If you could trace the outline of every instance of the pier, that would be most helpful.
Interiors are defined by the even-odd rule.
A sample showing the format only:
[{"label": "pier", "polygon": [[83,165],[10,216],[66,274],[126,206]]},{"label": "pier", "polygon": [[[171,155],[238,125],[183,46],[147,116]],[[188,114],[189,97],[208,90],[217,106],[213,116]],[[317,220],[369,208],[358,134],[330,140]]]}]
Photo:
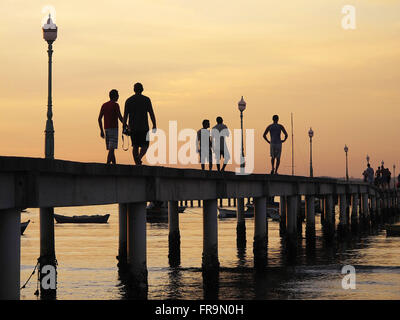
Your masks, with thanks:
[{"label": "pier", "polygon": [[[337,179],[263,174],[237,175],[232,172],[203,171],[194,169],[182,169],[159,167],[120,165],[110,165],[21,157],[0,157],[0,261],[2,261],[0,299],[19,299],[20,285],[20,213],[22,208],[40,208],[40,245],[41,259],[52,265],[56,259],[53,216],[55,207],[119,204],[119,237],[118,264],[125,269],[134,288],[145,292],[147,288],[146,235],[146,203],[150,201],[168,201],[169,257],[171,265],[179,265],[180,253],[180,240],[178,202],[183,200],[187,203],[202,202],[203,214],[203,242],[202,269],[205,274],[213,274],[219,270],[218,249],[218,223],[217,216],[219,199],[233,199],[237,209],[237,230],[236,237],[238,248],[245,240],[246,226],[243,212],[245,199],[252,198],[254,203],[254,268],[263,268],[267,262],[266,252],[268,240],[266,210],[267,198],[274,196],[280,198],[280,234],[287,240],[288,246],[296,247],[302,223],[306,219],[306,235],[309,239],[315,236],[315,201],[319,198],[322,208],[323,224],[327,237],[346,234],[354,223],[369,224],[389,212],[399,211],[400,206],[400,194],[393,190],[382,190],[368,184]],[[339,221],[336,229],[334,209],[337,201],[340,212]],[[301,208],[301,197],[305,198],[305,215],[303,216]]]}]

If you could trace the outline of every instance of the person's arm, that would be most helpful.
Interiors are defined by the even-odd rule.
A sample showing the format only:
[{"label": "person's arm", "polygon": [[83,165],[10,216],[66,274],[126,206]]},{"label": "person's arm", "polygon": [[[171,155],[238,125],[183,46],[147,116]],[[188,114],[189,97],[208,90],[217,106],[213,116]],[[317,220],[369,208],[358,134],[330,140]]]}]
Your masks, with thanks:
[{"label": "person's arm", "polygon": [[268,126],[265,131],[263,135],[263,137],[270,145],[270,142],[267,137],[267,135],[270,129],[270,126]]},{"label": "person's arm", "polygon": [[122,116],[120,111],[120,107],[118,103],[117,105],[118,118],[122,124],[123,122],[124,124],[124,120]]},{"label": "person's arm", "polygon": [[286,141],[288,137],[288,133],[287,133],[285,128],[283,128],[285,127],[281,125],[282,132],[283,132],[285,136],[284,140],[282,140],[282,143]]},{"label": "person's arm", "polygon": [[196,149],[197,153],[200,153],[200,148],[201,144],[200,142],[201,136],[201,132],[200,129],[197,133],[196,144]]},{"label": "person's arm", "polygon": [[128,103],[127,105],[128,99],[125,103],[124,111],[123,122],[123,129],[124,131],[127,127],[128,111]]},{"label": "person's arm", "polygon": [[104,137],[104,132],[103,128],[102,119],[104,115],[104,113],[103,108],[101,108],[98,119],[98,123],[100,128],[100,135],[103,139]]},{"label": "person's arm", "polygon": [[157,128],[156,123],[156,119],[153,109],[150,98],[149,100],[149,112],[150,116],[153,126],[153,131],[155,132]]}]

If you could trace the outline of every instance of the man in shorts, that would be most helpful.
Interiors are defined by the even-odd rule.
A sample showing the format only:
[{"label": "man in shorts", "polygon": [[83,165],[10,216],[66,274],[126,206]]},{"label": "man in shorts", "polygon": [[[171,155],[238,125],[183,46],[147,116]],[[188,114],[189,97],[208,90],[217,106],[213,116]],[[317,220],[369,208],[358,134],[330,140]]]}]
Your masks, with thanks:
[{"label": "man in shorts", "polygon": [[[102,105],[98,119],[100,130],[100,137],[105,138],[106,144],[106,148],[109,152],[107,158],[107,164],[116,164],[115,154],[114,150],[118,148],[118,119],[123,123],[123,119],[120,110],[119,104],[117,103],[119,95],[117,90],[113,89],[109,93],[110,100]],[[102,119],[104,116],[104,126],[105,132],[104,134]]]},{"label": "man in shorts", "polygon": [[[282,143],[286,141],[288,137],[288,135],[285,129],[282,125],[278,124],[279,119],[278,115],[273,115],[273,123],[267,127],[263,135],[263,137],[270,145],[271,164],[272,166],[271,174],[277,174],[278,169],[280,164],[280,160],[282,147]],[[281,134],[282,132],[285,136],[284,140],[281,140]],[[267,134],[270,133],[271,140],[268,141]],[[275,159],[276,161],[276,168],[275,165]]]},{"label": "man in shorts", "polygon": [[210,135],[210,131],[208,129],[210,126],[209,120],[205,119],[202,123],[203,128],[199,129],[197,133],[197,139],[196,143],[197,147],[197,152],[199,153],[200,159],[201,169],[204,170],[205,168],[205,163],[209,161],[209,169],[211,172],[212,168],[212,144]]},{"label": "man in shorts", "polygon": [[[230,160],[230,156],[228,148],[226,144],[226,139],[229,135],[229,131],[227,127],[223,122],[222,117],[217,117],[216,120],[217,124],[213,127],[211,132],[212,142],[216,159],[216,165],[218,171],[224,171],[229,160]],[[220,167],[220,163],[222,157],[224,161],[222,169]]]},{"label": "man in shorts", "polygon": [[123,122],[124,129],[125,128],[129,117],[129,130],[131,137],[133,150],[132,148],[133,159],[136,165],[142,165],[142,159],[146,153],[149,146],[148,133],[149,132],[148,115],[149,113],[153,126],[153,132],[156,132],[156,120],[151,101],[147,96],[142,95],[143,87],[141,83],[136,83],[134,86],[134,92],[136,93],[126,100]]}]

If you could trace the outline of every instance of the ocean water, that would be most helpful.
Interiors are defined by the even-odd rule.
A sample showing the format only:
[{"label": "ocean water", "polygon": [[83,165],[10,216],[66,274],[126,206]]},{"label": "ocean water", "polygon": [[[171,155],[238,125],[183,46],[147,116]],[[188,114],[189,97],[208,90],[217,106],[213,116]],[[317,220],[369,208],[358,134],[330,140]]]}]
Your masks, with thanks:
[{"label": "ocean water", "polygon": [[[219,259],[221,268],[216,285],[210,287],[204,285],[201,269],[202,249],[202,208],[189,208],[180,216],[181,250],[181,265],[177,268],[170,268],[168,260],[168,223],[147,223],[148,299],[193,299],[216,298],[225,300],[250,299],[400,299],[400,237],[387,237],[383,226],[354,235],[343,241],[328,243],[324,240],[321,228],[319,214],[316,218],[316,239],[313,245],[307,244],[305,237],[305,225],[303,225],[303,240],[301,240],[294,260],[288,261],[279,232],[279,222],[268,221],[268,266],[265,272],[255,272],[253,265],[253,218],[246,218],[247,244],[245,250],[238,250],[236,244],[236,219],[218,220]],[[119,280],[116,256],[118,252],[118,205],[113,205],[100,206],[56,208],[55,213],[67,215],[100,214],[111,213],[108,224],[55,224],[56,255],[58,263],[58,276],[57,299],[106,299],[117,300],[127,298],[123,283]],[[21,287],[31,274],[39,255],[39,209],[28,209],[27,213],[22,213],[21,221],[32,220],[21,239]],[[342,289],[342,280],[345,275],[340,272],[345,265],[353,265],[356,271],[356,289]],[[21,292],[21,300],[39,299],[33,294],[38,286],[36,273]]]}]

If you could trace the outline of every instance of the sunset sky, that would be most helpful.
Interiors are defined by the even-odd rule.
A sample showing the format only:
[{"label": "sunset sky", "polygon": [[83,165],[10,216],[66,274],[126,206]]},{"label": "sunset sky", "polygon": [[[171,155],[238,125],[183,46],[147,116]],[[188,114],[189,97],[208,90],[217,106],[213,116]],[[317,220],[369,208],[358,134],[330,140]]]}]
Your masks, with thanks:
[{"label": "sunset sky", "polygon": [[[214,126],[216,116],[222,116],[230,129],[241,128],[237,104],[243,94],[248,105],[244,113],[244,127],[255,129],[256,161],[255,173],[270,172],[269,145],[261,138],[273,115],[277,114],[290,135],[290,113],[294,115],[295,157],[295,174],[309,175],[309,127],[314,129],[313,150],[314,175],[343,177],[345,173],[345,143],[349,146],[349,176],[361,177],[368,153],[375,169],[383,159],[390,170],[395,163],[397,175],[400,171],[400,152],[398,139],[400,131],[400,2],[396,0],[283,0],[279,1],[259,0],[186,0],[42,1],[0,0],[1,73],[0,82],[0,155],[38,157],[44,157],[44,134],[47,105],[47,43],[42,39],[41,21],[45,15],[41,9],[46,5],[55,6],[59,37],[54,44],[53,67],[53,104],[55,135],[55,158],[86,162],[106,162],[105,142],[100,138],[97,119],[101,105],[108,100],[108,93],[112,88],[119,89],[121,112],[135,82],[143,82],[145,95],[151,97],[159,128],[168,131],[168,120],[177,120],[179,129],[188,128],[199,129],[203,119],[209,119]],[[341,27],[342,7],[349,4],[356,6],[357,30],[345,30]],[[281,173],[291,174],[291,139],[283,145]],[[116,154],[118,163],[133,164],[131,152],[124,152],[120,145]]]}]

